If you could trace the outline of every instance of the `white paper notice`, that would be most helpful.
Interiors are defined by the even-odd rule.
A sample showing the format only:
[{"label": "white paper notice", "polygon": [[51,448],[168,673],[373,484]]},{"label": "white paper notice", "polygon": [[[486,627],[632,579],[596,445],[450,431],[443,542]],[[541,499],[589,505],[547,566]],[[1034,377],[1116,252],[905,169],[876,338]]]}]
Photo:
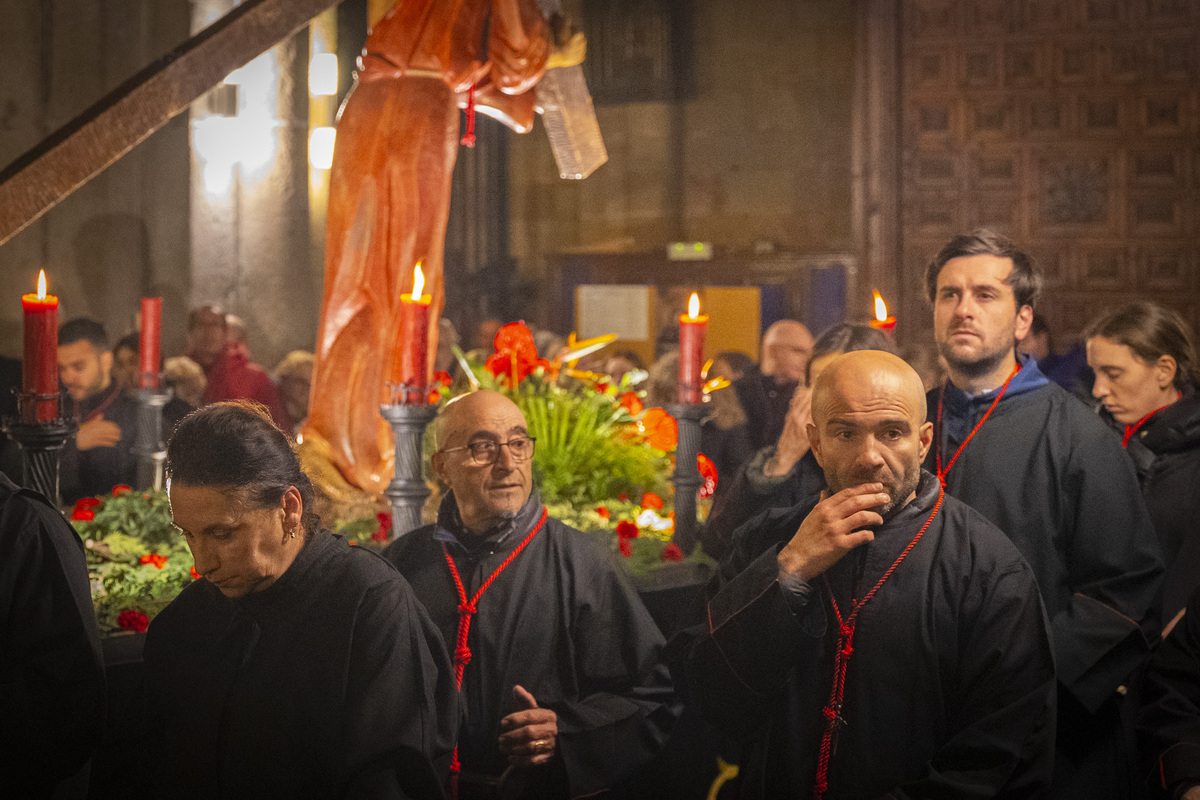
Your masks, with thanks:
[{"label": "white paper notice", "polygon": [[634,341],[645,341],[650,339],[650,304],[649,299],[652,288],[644,285],[580,285],[578,289],[578,337],[584,339],[615,333],[620,339]]}]

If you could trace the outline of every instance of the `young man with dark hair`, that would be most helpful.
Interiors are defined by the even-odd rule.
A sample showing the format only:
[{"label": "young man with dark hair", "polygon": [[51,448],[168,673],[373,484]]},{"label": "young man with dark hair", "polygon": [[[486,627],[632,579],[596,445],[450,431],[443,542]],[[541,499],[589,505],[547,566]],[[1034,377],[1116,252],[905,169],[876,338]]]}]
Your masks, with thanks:
[{"label": "young man with dark hair", "polygon": [[941,479],[948,493],[974,507],[1007,535],[1033,567],[1050,618],[1058,678],[1058,730],[1053,797],[1127,797],[1140,782],[1121,722],[1127,680],[1146,660],[1159,623],[1151,611],[1163,577],[1162,555],[1132,465],[1114,434],[1085,405],[1046,378],[1032,358],[1016,356],[1016,345],[1029,334],[1042,279],[1032,259],[1007,238],[984,229],[952,239],[929,265],[924,282],[933,307],[935,340],[948,368],[949,382],[928,394],[929,420],[935,424],[935,440],[924,465]]},{"label": "young man with dark hair", "polygon": [[59,332],[58,361],[60,378],[74,402],[74,413],[79,422],[78,430],[64,448],[61,464],[61,491],[64,502],[73,502],[82,497],[108,493],[116,484],[132,485],[136,475],[136,460],[132,451],[136,431],[137,405],[112,378],[113,357],[103,325],[91,319],[78,318],[61,325]]}]

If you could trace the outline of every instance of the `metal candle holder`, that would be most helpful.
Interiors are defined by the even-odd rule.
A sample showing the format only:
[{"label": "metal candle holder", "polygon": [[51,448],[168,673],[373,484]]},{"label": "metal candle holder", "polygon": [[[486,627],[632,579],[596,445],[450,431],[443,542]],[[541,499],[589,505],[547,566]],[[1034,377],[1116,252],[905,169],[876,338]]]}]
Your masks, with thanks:
[{"label": "metal candle holder", "polygon": [[[392,540],[421,526],[421,513],[425,502],[431,493],[424,480],[422,446],[425,429],[437,414],[437,407],[426,403],[431,388],[425,385],[403,384],[389,384],[393,403],[380,406],[380,413],[391,427],[394,435],[394,476],[384,491],[392,505]],[[406,402],[419,397],[421,402]]]},{"label": "metal candle holder", "polygon": [[[137,426],[133,450],[137,460],[137,488],[159,490],[163,489],[166,445],[162,435],[162,415],[164,406],[170,401],[172,394],[170,390],[143,388],[138,391],[137,399],[138,403]],[[161,379],[156,381],[161,386]]]},{"label": "metal candle holder", "polygon": [[678,431],[674,471],[671,479],[674,486],[675,529],[674,540],[684,553],[689,554],[694,550],[699,540],[699,527],[697,515],[697,499],[699,490],[704,482],[697,465],[701,438],[701,422],[706,412],[705,406],[697,403],[671,404],[667,410],[677,421]]},{"label": "metal candle holder", "polygon": [[[64,413],[65,396],[61,393],[43,394],[20,392],[18,396],[18,415],[5,421],[5,429],[19,445],[23,458],[23,485],[44,495],[57,506],[61,505],[60,486],[60,458],[62,449],[75,427],[74,420]],[[57,405],[57,414],[55,419],[47,421],[35,421],[38,403],[54,400]]]}]

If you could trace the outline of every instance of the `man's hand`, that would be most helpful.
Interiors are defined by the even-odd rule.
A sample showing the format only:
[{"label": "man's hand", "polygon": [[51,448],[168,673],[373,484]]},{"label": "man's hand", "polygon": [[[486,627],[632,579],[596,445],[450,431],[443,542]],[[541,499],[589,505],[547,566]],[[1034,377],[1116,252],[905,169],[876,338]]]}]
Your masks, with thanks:
[{"label": "man's hand", "polygon": [[812,389],[808,387],[800,386],[794,392],[785,421],[785,425],[773,456],[764,464],[763,471],[766,476],[775,477],[787,474],[810,448],[807,431],[807,425],[812,423],[811,406]]},{"label": "man's hand", "polygon": [[553,710],[539,708],[536,699],[519,684],[513,687],[513,698],[519,710],[503,718],[500,724],[501,735],[498,740],[499,752],[508,758],[510,764],[517,767],[528,767],[543,764],[551,760],[556,750],[557,716]]},{"label": "man's hand", "polygon": [[778,560],[781,571],[809,582],[832,566],[854,547],[874,540],[874,534],[861,528],[884,523],[881,515],[868,509],[887,504],[889,497],[878,482],[848,488],[820,501],[805,519],[794,536],[780,552]]},{"label": "man's hand", "polygon": [[1200,800],[1200,786],[1194,786],[1186,791],[1181,800]]},{"label": "man's hand", "polygon": [[81,423],[76,436],[76,446],[78,451],[84,451],[99,447],[113,447],[117,445],[121,436],[121,429],[116,423],[106,420],[101,417]]}]

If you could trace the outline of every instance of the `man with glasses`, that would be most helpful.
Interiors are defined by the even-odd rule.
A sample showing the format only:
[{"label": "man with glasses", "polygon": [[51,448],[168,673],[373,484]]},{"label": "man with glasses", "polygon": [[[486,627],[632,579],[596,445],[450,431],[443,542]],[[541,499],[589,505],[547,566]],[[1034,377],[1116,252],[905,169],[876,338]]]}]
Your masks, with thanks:
[{"label": "man with glasses", "polygon": [[677,713],[669,676],[662,662],[663,638],[645,608],[610,557],[591,537],[550,518],[531,482],[534,445],[523,414],[511,400],[495,392],[477,391],[451,401],[435,421],[434,471],[449,489],[439,508],[438,522],[403,535],[384,554],[401,571],[438,626],[451,652],[466,711],[452,768],[452,792],[460,798],[566,798],[593,794],[626,781],[661,749]]}]

